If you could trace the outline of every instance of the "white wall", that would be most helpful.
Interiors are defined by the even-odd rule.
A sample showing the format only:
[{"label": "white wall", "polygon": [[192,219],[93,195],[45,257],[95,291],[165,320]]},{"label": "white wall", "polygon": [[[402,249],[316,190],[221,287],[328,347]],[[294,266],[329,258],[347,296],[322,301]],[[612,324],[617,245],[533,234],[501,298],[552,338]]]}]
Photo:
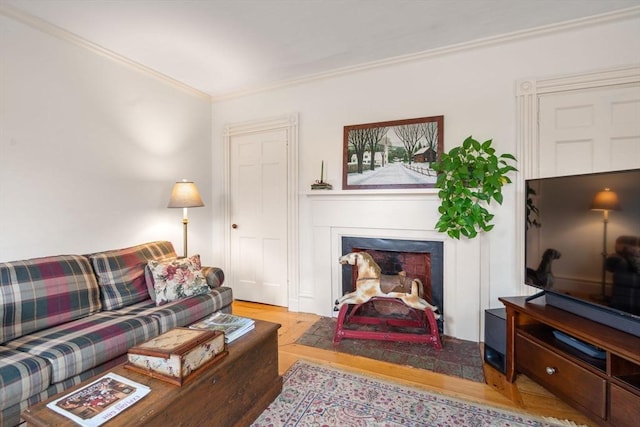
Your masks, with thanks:
[{"label": "white wall", "polygon": [[[299,186],[304,193],[319,174],[320,160],[325,160],[325,179],[339,189],[341,181],[342,135],[344,125],[444,114],[445,118],[445,149],[450,149],[471,134],[480,139],[494,138],[497,150],[515,152],[515,81],[525,77],[562,75],[640,62],[640,17],[520,38],[509,42],[426,57],[421,60],[352,73],[211,104],[203,97],[87,49],[0,15],[0,262],[58,253],[82,253],[126,246],[157,239],[169,239],[181,253],[182,235],[179,211],[165,208],[173,181],[184,177],[197,181],[207,207],[190,210],[190,253],[201,253],[206,264],[221,265],[224,257],[223,225],[224,169],[223,126],[229,124],[299,112],[300,175]],[[484,240],[445,244],[448,286],[455,292],[445,293],[445,303],[472,308],[468,319],[447,319],[448,332],[462,338],[479,339],[482,309],[499,305],[498,296],[517,294],[522,279],[516,275],[515,236],[515,186],[507,187],[504,205],[496,210],[498,225]],[[326,314],[333,278],[321,270],[335,265],[334,259],[315,259],[317,252],[328,243],[313,222],[313,206],[317,197],[300,196],[300,281],[295,285],[310,297],[295,308]],[[403,200],[403,208],[411,218],[410,225],[397,224],[404,234],[432,235],[435,204],[432,192],[422,200]],[[393,212],[396,196],[380,196],[374,201],[381,217]],[[338,209],[347,209],[353,202],[338,202]]]},{"label": "white wall", "polygon": [[213,208],[211,177],[211,107],[209,99],[94,51],[0,15],[0,262],[39,256],[67,253],[82,253],[123,247],[154,240],[172,240],[178,253],[182,253],[182,210],[166,208],[173,183],[183,178],[193,179],[201,191],[206,207],[190,210],[190,254],[201,253],[205,264],[218,264],[211,241]]},{"label": "white wall", "polygon": [[[299,112],[299,188],[307,193],[311,183],[318,178],[321,159],[325,162],[325,179],[337,189],[341,188],[342,132],[346,125],[444,114],[445,150],[451,149],[470,134],[481,140],[492,138],[498,151],[516,153],[516,137],[515,81],[521,78],[570,74],[640,62],[640,18],[636,18],[548,32],[491,45],[426,57],[420,60],[346,74],[246,96],[213,102],[213,135],[214,157],[223,158],[223,128],[226,124],[267,118],[294,112]],[[465,298],[479,300],[469,325],[452,327],[450,318],[448,333],[462,338],[480,339],[481,315],[484,308],[501,306],[497,297],[518,294],[522,280],[517,273],[515,239],[515,209],[516,185],[506,187],[505,203],[496,210],[497,227],[479,241],[445,245],[445,256],[453,252],[446,247],[456,247],[455,272],[448,272],[448,278],[459,286],[449,297],[449,304],[466,305]],[[320,295],[333,285],[318,279],[327,278],[318,271],[336,263],[332,259],[314,259],[320,247],[331,243],[325,235],[319,235],[314,228],[312,205],[317,198],[302,195],[300,199],[300,288],[316,292],[317,303],[300,301],[299,307],[326,314],[326,298]],[[413,217],[424,222],[424,231],[433,230],[433,217],[435,205],[416,201],[409,204]],[[376,199],[380,215],[393,214],[394,197]],[[348,200],[340,208],[349,210],[352,202]],[[445,305],[447,301],[447,279],[445,279]]]}]

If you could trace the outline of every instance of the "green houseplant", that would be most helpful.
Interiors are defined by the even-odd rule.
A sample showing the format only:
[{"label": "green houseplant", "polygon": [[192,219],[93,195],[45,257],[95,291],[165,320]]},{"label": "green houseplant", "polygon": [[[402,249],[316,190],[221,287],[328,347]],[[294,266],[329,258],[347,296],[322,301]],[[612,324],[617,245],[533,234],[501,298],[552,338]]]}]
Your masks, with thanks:
[{"label": "green houseplant", "polygon": [[499,204],[503,203],[502,186],[512,182],[507,175],[511,172],[517,170],[509,161],[516,161],[514,156],[508,153],[497,155],[492,145],[492,139],[481,143],[470,136],[464,140],[462,145],[452,149],[447,153],[443,153],[439,161],[432,166],[439,174],[435,185],[439,190],[438,195],[441,200],[441,204],[439,208],[440,217],[435,228],[440,232],[445,232],[451,237],[459,240],[461,236],[469,238],[475,238],[480,231],[490,231],[494,226],[491,222],[494,216],[487,210],[492,199]]}]

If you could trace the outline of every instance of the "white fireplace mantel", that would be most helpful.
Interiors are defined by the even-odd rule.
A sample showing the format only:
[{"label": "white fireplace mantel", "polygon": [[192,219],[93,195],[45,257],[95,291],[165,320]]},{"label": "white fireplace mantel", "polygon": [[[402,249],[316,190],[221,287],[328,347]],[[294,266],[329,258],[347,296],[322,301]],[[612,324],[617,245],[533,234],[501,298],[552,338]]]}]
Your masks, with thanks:
[{"label": "white fireplace mantel", "polygon": [[337,261],[342,254],[342,236],[435,241],[442,241],[444,250],[444,272],[443,297],[444,331],[446,335],[473,341],[480,341],[481,302],[480,277],[480,239],[459,241],[453,240],[433,229],[438,217],[437,209],[440,204],[436,191],[432,190],[410,192],[330,191],[318,190],[307,194],[312,214],[314,265],[313,279],[300,287],[300,300],[312,299],[321,305],[320,314],[333,315],[333,303],[337,297],[341,296],[342,270]]},{"label": "white fireplace mantel", "polygon": [[438,200],[437,189],[409,189],[401,191],[393,190],[313,190],[301,193],[301,196],[305,196],[312,200],[322,200],[326,201],[331,200],[383,200],[387,201],[392,200],[413,200],[417,201],[424,200]]}]

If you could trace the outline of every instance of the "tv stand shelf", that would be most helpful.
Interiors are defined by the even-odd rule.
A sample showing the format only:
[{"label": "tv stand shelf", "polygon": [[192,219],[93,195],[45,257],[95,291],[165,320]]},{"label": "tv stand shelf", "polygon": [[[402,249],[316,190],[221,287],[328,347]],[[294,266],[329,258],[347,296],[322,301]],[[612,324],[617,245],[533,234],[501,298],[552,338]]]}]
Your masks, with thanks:
[{"label": "tv stand shelf", "polygon": [[[529,302],[523,297],[499,298],[506,308],[507,322],[506,377],[509,382],[513,382],[519,372],[525,374],[603,426],[635,426],[640,416],[640,338],[546,304],[543,297]],[[553,330],[562,332],[574,338],[602,349],[606,355],[604,359],[591,356],[563,342],[554,336]]]}]

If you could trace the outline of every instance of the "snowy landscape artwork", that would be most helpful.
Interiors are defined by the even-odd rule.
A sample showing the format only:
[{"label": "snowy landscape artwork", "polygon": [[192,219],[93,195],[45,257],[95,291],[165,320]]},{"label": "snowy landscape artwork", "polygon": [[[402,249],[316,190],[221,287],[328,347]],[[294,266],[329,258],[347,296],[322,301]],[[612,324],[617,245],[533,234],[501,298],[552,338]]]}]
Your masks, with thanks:
[{"label": "snowy landscape artwork", "polygon": [[427,117],[347,126],[344,127],[343,166],[343,189],[391,189],[414,188],[431,188],[435,186],[436,173],[430,166],[440,158],[443,148],[443,126],[444,116]]}]

